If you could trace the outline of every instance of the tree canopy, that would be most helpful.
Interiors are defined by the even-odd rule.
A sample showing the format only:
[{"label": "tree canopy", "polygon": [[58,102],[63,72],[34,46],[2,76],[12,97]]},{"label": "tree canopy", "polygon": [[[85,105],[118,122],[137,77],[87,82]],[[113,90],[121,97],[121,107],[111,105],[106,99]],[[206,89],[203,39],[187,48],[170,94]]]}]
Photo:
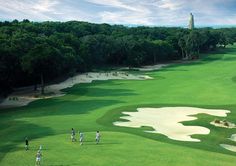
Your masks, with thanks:
[{"label": "tree canopy", "polygon": [[28,20],[19,21],[15,20],[11,22],[8,21],[0,22],[0,93],[7,94],[12,88],[20,86],[40,83],[44,86],[44,82],[59,76],[70,73],[90,71],[95,68],[107,65],[134,66],[149,65],[172,60],[189,59],[196,59],[200,53],[213,50],[219,47],[224,47],[229,44],[233,44],[236,40],[236,28],[227,28],[221,29],[203,28],[191,30],[182,28],[156,27],[127,27],[120,25],[96,24],[76,21],[62,22],[31,22]]}]

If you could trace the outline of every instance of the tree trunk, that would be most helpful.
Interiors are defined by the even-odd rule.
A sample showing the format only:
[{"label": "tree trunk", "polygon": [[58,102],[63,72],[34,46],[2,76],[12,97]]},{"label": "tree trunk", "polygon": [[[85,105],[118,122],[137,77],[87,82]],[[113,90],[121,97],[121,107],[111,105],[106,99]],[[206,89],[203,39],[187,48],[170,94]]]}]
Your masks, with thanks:
[{"label": "tree trunk", "polygon": [[185,56],[184,55],[184,50],[185,49],[181,48],[182,54],[182,58],[183,60]]},{"label": "tree trunk", "polygon": [[37,91],[37,81],[35,81],[34,86],[34,91]]},{"label": "tree trunk", "polygon": [[154,64],[156,64],[156,54],[154,54],[154,58],[153,61],[154,59]]},{"label": "tree trunk", "polygon": [[43,73],[41,73],[41,93],[43,96],[44,92],[44,80]]},{"label": "tree trunk", "polygon": [[188,52],[189,51],[185,50],[185,56],[187,60],[189,57]]}]

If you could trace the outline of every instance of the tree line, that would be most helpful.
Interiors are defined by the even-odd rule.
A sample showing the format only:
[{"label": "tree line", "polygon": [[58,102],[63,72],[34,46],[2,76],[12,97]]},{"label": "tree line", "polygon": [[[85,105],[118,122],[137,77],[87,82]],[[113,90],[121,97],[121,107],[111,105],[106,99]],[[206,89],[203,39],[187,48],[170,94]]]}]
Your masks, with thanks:
[{"label": "tree line", "polygon": [[15,87],[34,84],[36,85],[40,83],[44,86],[44,82],[63,75],[72,75],[77,72],[84,72],[104,66],[129,66],[129,67],[154,64],[174,60],[187,59],[185,60],[198,58],[200,53],[213,50],[219,47],[224,47],[229,44],[233,44],[236,40],[236,28],[228,28],[220,29],[204,28],[191,30],[175,27],[146,27],[142,26],[138,27],[127,27],[120,25],[98,24],[77,21],[59,22],[31,22],[28,20],[19,21],[15,20],[11,22],[8,21],[0,22],[0,95],[7,94]]}]

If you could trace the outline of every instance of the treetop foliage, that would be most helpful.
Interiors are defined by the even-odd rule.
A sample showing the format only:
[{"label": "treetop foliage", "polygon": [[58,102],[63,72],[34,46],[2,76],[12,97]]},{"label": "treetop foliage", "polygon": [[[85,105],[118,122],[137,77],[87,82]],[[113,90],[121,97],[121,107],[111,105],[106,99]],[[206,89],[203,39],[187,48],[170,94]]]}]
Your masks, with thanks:
[{"label": "treetop foliage", "polygon": [[229,44],[233,44],[236,40],[236,28],[228,28],[220,29],[204,28],[191,30],[175,27],[147,27],[143,26],[137,27],[127,27],[120,25],[96,24],[85,22],[74,21],[62,22],[31,22],[28,20],[19,21],[14,19],[12,22],[6,21],[0,23],[0,93],[7,93],[9,89],[19,86],[39,83],[42,77],[47,80],[69,73],[90,71],[95,68],[107,65],[137,66],[154,64],[166,61],[182,59],[192,59],[197,58],[200,53],[212,50],[219,46],[224,47]]}]

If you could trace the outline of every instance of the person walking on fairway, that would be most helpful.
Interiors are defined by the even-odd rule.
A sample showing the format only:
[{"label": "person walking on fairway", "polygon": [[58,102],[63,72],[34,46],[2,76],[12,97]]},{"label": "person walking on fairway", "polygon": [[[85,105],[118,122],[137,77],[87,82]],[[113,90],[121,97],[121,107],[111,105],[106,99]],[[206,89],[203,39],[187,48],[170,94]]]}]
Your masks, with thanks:
[{"label": "person walking on fairway", "polygon": [[97,145],[100,141],[100,138],[101,136],[99,131],[97,131],[96,134],[96,143]]},{"label": "person walking on fairway", "polygon": [[40,166],[40,165],[42,154],[40,150],[38,150],[36,156],[36,166]]},{"label": "person walking on fairway", "polygon": [[40,151],[42,151],[42,145],[40,145],[39,148]]},{"label": "person walking on fairway", "polygon": [[27,137],[25,139],[25,149],[26,151],[29,150],[29,141]]},{"label": "person walking on fairway", "polygon": [[79,131],[79,135],[80,139],[79,142],[80,140],[80,145],[83,145],[84,134],[83,133]]},{"label": "person walking on fairway", "polygon": [[75,140],[75,131],[72,127],[71,139],[73,143]]}]

